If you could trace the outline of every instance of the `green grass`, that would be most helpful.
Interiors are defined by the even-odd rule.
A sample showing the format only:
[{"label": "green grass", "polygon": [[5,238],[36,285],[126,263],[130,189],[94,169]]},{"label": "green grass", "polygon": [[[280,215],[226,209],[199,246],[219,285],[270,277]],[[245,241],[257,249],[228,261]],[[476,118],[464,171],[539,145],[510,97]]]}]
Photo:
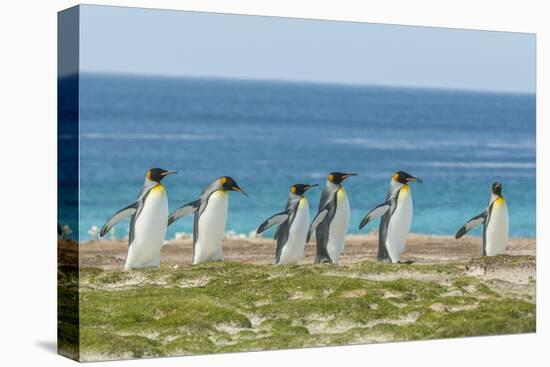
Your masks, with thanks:
[{"label": "green grass", "polygon": [[[195,354],[344,344],[531,332],[535,332],[535,305],[533,300],[520,292],[508,293],[492,288],[491,282],[467,275],[466,266],[459,264],[429,265],[395,265],[370,261],[346,266],[322,265],[290,266],[275,266],[226,263],[215,263],[176,269],[167,267],[129,272],[85,268],[80,271],[80,352],[83,360]],[[521,263],[534,264],[534,258],[525,257]],[[530,278],[524,287],[535,287],[534,278]]]}]

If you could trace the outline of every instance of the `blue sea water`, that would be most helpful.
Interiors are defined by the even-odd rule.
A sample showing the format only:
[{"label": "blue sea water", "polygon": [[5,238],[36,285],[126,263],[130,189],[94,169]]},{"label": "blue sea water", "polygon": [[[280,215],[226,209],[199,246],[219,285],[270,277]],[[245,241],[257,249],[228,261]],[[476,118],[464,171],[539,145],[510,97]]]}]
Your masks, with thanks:
[{"label": "blue sea water", "polygon": [[[511,236],[535,236],[535,96],[461,91],[218,79],[142,77],[117,75],[83,74],[80,78],[80,198],[81,240],[88,239],[87,230],[94,225],[100,227],[115,212],[133,201],[140,190],[146,170],[151,167],[177,169],[179,174],[164,179],[171,210],[198,197],[203,187],[221,175],[231,175],[250,196],[231,193],[227,229],[246,234],[253,230],[266,218],[284,207],[292,183],[324,183],[329,171],[355,172],[360,175],[345,182],[351,206],[350,232],[358,233],[358,224],[369,209],[384,199],[392,172],[402,169],[425,180],[413,187],[414,213],[412,232],[451,236],[467,219],[477,214],[487,205],[491,182],[501,180],[509,208]],[[173,238],[176,232],[192,232],[192,218],[184,218],[169,227],[167,238]],[[308,192],[312,217],[317,206],[321,188]],[[117,226],[117,237],[128,235],[128,220]],[[366,228],[367,232],[377,227],[377,221]]]}]

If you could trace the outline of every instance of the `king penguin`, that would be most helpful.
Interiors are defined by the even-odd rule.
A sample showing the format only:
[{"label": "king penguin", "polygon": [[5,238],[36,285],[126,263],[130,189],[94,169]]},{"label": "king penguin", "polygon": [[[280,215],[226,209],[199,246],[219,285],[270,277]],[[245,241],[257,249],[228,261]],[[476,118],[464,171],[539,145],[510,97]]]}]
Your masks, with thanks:
[{"label": "king penguin", "polygon": [[272,216],[265,221],[258,227],[257,231],[258,235],[272,226],[279,225],[274,235],[277,241],[277,245],[275,259],[275,264],[297,264],[303,257],[309,222],[309,205],[304,193],[309,189],[319,185],[301,184],[295,184],[291,186],[288,199],[285,210]]},{"label": "king penguin", "polygon": [[127,270],[136,268],[155,267],[160,267],[161,248],[165,239],[168,217],[168,201],[166,192],[164,187],[161,183],[162,179],[168,175],[175,173],[177,171],[154,168],[147,171],[143,187],[135,202],[120,210],[109,219],[102,228],[99,235],[102,237],[114,226],[119,222],[127,217],[131,217],[129,236],[129,246],[124,269]]},{"label": "king penguin", "polygon": [[337,264],[345,245],[345,238],[348,228],[350,212],[350,207],[346,192],[341,183],[346,179],[357,174],[351,173],[332,172],[328,175],[326,184],[321,196],[318,212],[311,223],[306,241],[308,242],[314,231],[316,235],[317,250],[315,263],[322,263],[327,262]]},{"label": "king penguin", "polygon": [[509,221],[507,205],[502,193],[502,183],[496,182],[492,184],[489,204],[482,213],[474,217],[464,224],[456,233],[455,238],[458,239],[471,230],[481,224],[483,224],[483,256],[494,256],[505,253],[509,232]]},{"label": "king penguin", "polygon": [[407,238],[412,221],[413,211],[413,204],[411,191],[409,183],[414,182],[422,183],[422,179],[413,176],[403,171],[398,171],[391,177],[390,186],[385,202],[375,207],[364,217],[359,226],[359,230],[376,218],[382,216],[379,228],[379,238],[378,259],[395,263],[399,262],[401,255],[405,248]]},{"label": "king penguin", "polygon": [[210,261],[223,261],[223,255],[222,240],[224,235],[227,218],[228,206],[228,191],[237,191],[247,195],[231,177],[223,176],[214,181],[204,189],[201,196],[196,200],[182,206],[171,213],[168,219],[168,225],[170,225],[181,217],[194,213],[193,240],[193,264],[197,264]]}]

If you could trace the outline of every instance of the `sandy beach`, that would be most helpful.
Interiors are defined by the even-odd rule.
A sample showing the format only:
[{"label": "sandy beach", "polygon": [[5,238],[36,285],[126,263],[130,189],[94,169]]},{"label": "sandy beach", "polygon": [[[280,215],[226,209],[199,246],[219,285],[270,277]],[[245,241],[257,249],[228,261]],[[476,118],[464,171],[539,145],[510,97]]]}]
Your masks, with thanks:
[{"label": "sandy beach", "polygon": [[[410,260],[420,263],[464,262],[482,255],[482,240],[478,237],[466,236],[457,241],[452,237],[411,234],[407,242],[407,247],[402,257],[403,262]],[[269,264],[273,262],[276,244],[272,238],[224,238],[224,253],[226,261],[257,264]],[[84,242],[80,247],[80,267],[97,267],[105,269],[111,269],[122,267],[124,262],[128,245],[127,241],[119,240],[114,241],[107,240],[103,241]],[[351,235],[347,237],[346,246],[341,258],[340,264],[349,264],[376,259],[378,240],[376,233],[366,235]],[[168,241],[163,247],[161,260],[163,264],[183,266],[191,264],[192,260],[192,239],[188,239]],[[510,240],[507,249],[507,255],[529,255],[534,256],[536,252],[535,239],[531,238],[516,238]],[[304,258],[301,263],[310,265],[315,259],[315,242],[311,241],[306,245]]]}]

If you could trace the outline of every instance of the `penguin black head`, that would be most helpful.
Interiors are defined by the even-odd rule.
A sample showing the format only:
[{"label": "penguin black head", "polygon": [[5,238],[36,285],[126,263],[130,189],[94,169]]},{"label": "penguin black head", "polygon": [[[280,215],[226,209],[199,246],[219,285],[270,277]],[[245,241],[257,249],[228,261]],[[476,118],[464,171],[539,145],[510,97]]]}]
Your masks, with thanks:
[{"label": "penguin black head", "polygon": [[328,175],[327,180],[330,182],[339,185],[346,179],[349,177],[358,175],[355,173],[348,173],[336,172],[332,172]]},{"label": "penguin black head", "polygon": [[494,182],[492,185],[492,186],[491,190],[493,194],[498,196],[501,197],[502,195],[502,184],[499,182]]},{"label": "penguin black head", "polygon": [[177,171],[173,170],[167,170],[159,168],[153,168],[148,171],[147,170],[146,177],[150,180],[159,183],[162,179],[168,175],[177,173]]},{"label": "penguin black head", "polygon": [[291,193],[295,195],[302,196],[304,195],[306,191],[313,187],[318,186],[318,184],[312,184],[314,185],[306,184],[295,184],[291,186],[290,191]]},{"label": "penguin black head", "polygon": [[242,190],[234,179],[228,176],[223,176],[219,178],[219,182],[223,190],[228,191],[236,191],[240,192],[246,196],[248,196],[248,194]]},{"label": "penguin black head", "polygon": [[421,178],[415,177],[403,171],[398,171],[392,176],[393,180],[402,184],[407,184],[411,182],[417,182],[422,183],[423,181]]}]

